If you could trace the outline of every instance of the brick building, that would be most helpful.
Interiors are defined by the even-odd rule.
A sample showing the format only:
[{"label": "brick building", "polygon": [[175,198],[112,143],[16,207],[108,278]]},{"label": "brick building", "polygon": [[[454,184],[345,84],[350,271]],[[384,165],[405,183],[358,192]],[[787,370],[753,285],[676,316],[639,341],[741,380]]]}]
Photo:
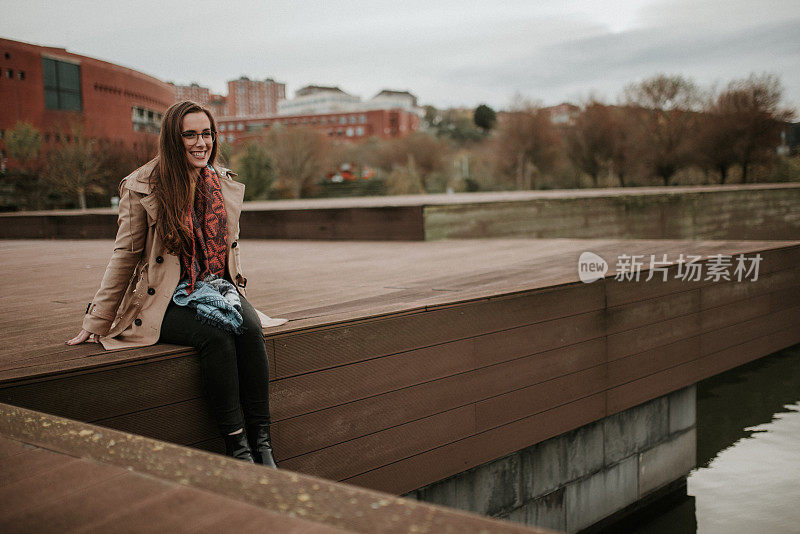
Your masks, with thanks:
[{"label": "brick building", "polygon": [[62,48],[41,46],[0,38],[0,141],[0,160],[6,160],[2,137],[21,120],[30,123],[41,132],[44,151],[68,135],[74,120],[81,120],[86,135],[95,138],[105,138],[135,147],[138,142],[152,144],[157,138],[162,114],[174,100],[173,87],[155,78],[127,68],[93,58],[71,53]]},{"label": "brick building", "polygon": [[227,116],[243,117],[276,113],[278,109],[278,101],[285,98],[285,84],[277,82],[271,79],[259,80],[252,80],[243,76],[236,80],[228,81],[228,93],[226,105]]},{"label": "brick building", "polygon": [[190,100],[203,105],[207,105],[210,100],[211,94],[209,89],[196,83],[193,83],[189,85],[179,85],[169,84],[174,87],[175,97],[175,102]]},{"label": "brick building", "polygon": [[355,141],[375,136],[381,138],[399,138],[407,136],[419,128],[420,117],[417,113],[399,109],[375,109],[369,110],[300,115],[266,115],[251,117],[217,117],[217,125],[221,139],[234,145],[246,139],[256,137],[261,133],[277,125],[288,127],[304,126],[320,130],[333,138],[351,141]]}]

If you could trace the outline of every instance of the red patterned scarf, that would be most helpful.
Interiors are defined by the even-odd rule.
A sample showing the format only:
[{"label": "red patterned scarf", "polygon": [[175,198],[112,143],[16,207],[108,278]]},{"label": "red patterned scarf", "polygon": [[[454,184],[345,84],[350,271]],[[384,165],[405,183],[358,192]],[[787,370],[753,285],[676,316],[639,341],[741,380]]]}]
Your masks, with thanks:
[{"label": "red patterned scarf", "polygon": [[227,220],[219,178],[213,168],[209,166],[201,170],[195,189],[194,203],[188,211],[187,221],[192,237],[191,257],[181,255],[181,280],[188,280],[187,295],[193,291],[195,283],[209,275],[224,277],[227,257]]}]

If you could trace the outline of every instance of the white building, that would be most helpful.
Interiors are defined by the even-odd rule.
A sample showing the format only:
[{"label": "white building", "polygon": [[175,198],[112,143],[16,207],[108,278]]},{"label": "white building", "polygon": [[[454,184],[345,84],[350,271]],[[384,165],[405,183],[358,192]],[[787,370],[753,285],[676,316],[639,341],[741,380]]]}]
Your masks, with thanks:
[{"label": "white building", "polygon": [[291,115],[305,115],[344,112],[355,112],[384,109],[397,109],[412,112],[422,117],[423,112],[417,105],[417,98],[407,91],[383,90],[368,101],[362,102],[360,97],[349,94],[336,87],[315,86],[311,85],[298,90],[294,99],[278,101],[278,115],[286,116]]},{"label": "white building", "polygon": [[349,94],[336,87],[315,86],[311,85],[298,90],[294,99],[282,100],[278,102],[278,115],[305,115],[357,111],[360,103],[360,97]]}]

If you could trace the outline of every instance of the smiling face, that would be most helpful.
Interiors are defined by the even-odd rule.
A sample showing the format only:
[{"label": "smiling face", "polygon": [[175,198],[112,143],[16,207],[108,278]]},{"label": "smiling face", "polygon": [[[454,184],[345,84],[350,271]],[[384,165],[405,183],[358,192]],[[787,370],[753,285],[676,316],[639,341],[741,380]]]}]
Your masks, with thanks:
[{"label": "smiling face", "polygon": [[[207,135],[211,130],[211,123],[209,117],[203,112],[193,112],[185,115],[182,121],[182,138],[186,153],[186,157],[190,168],[202,169],[207,165],[212,151],[214,140]],[[186,133],[197,133],[196,138],[192,140],[186,138]],[[205,132],[206,136],[202,135]]]}]

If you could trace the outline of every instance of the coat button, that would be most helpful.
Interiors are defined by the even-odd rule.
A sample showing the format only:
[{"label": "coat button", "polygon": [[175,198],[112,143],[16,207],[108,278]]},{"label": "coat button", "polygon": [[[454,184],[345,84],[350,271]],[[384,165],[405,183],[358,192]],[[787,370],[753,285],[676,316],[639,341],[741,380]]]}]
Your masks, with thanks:
[{"label": "coat button", "polygon": [[234,241],[231,245],[231,247],[232,249],[237,247],[238,243],[239,242]]},{"label": "coat button", "polygon": [[134,324],[137,326],[141,326],[142,322],[141,319],[137,318],[136,320],[135,318]]},{"label": "coat button", "polygon": [[154,295],[155,293],[155,292],[154,288],[150,287],[147,291],[148,295]]},{"label": "coat button", "polygon": [[156,258],[156,262],[160,264],[161,263],[163,263],[163,257],[161,256],[157,256]]}]

